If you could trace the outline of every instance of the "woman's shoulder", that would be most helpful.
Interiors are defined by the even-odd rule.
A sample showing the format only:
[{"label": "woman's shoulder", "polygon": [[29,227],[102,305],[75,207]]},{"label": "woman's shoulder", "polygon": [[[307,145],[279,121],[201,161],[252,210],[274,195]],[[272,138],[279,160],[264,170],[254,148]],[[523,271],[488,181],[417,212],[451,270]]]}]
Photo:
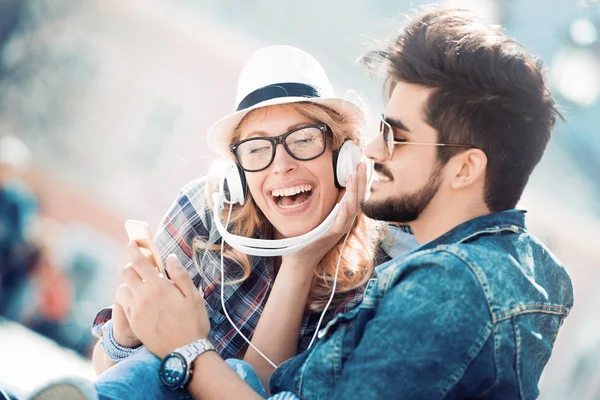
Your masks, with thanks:
[{"label": "woman's shoulder", "polygon": [[206,193],[208,177],[204,176],[193,180],[185,184],[182,188],[179,193],[179,198],[186,197],[186,198],[204,202],[207,202],[207,197]]},{"label": "woman's shoulder", "polygon": [[191,181],[182,187],[177,197],[171,205],[163,219],[162,225],[170,231],[172,236],[175,231],[180,236],[190,239],[197,235],[204,236],[208,236],[212,228],[212,204],[208,201],[206,189],[207,187],[207,177],[202,177]]},{"label": "woman's shoulder", "polygon": [[212,213],[212,205],[213,205],[208,192],[209,189],[208,178],[204,176],[197,179],[195,179],[189,182],[181,189],[174,205],[175,206],[184,210],[192,211],[192,210],[204,216],[204,213],[208,221],[206,222],[210,222]]}]

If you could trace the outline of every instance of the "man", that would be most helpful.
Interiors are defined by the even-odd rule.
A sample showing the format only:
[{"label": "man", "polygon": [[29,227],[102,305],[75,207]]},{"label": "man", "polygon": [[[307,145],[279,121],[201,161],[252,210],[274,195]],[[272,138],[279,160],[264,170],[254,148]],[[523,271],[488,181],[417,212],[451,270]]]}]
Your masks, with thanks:
[{"label": "man", "polygon": [[[378,280],[368,288],[361,306],[337,317],[320,333],[320,341],[311,349],[280,365],[271,378],[270,389],[280,399],[293,393],[303,398],[385,398],[434,399],[451,398],[532,399],[538,396],[537,382],[548,359],[558,330],[574,303],[570,277],[546,247],[526,231],[523,211],[514,210],[531,173],[542,156],[558,114],[541,72],[541,63],[498,31],[463,11],[434,9],[414,17],[388,46],[365,57],[370,64],[379,63],[385,67],[389,100],[381,122],[381,134],[368,146],[364,154],[374,161],[377,178],[363,209],[371,218],[410,225],[422,247],[377,267]],[[169,257],[168,266],[174,285],[160,278],[133,245],[130,252],[135,273],[126,279],[128,287],[144,285],[143,289],[132,289],[130,326],[150,351],[162,358],[174,349],[207,337],[210,329],[201,297],[177,260]],[[186,389],[195,398],[251,398],[256,395],[214,351],[201,352],[193,361],[193,374]],[[116,376],[129,369],[122,363],[95,384],[101,398],[107,398],[115,387],[146,388],[158,379],[159,360],[155,358],[125,380]],[[159,386],[153,395],[166,394]]]}]

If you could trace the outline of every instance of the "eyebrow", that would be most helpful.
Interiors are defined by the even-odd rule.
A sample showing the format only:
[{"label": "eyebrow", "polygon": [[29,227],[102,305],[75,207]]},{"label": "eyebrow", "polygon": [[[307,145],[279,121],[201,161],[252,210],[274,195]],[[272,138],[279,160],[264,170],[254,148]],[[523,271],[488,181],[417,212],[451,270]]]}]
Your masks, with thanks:
[{"label": "eyebrow", "polygon": [[[302,122],[301,122],[288,126],[287,131],[275,136],[278,136],[288,132],[304,125],[308,125],[316,123],[317,122],[306,121]],[[246,139],[257,136],[262,137],[269,136],[268,132],[264,131],[253,131],[255,132],[250,132],[246,137]]]},{"label": "eyebrow", "polygon": [[411,131],[404,123],[397,119],[386,117],[384,117],[384,120],[393,127],[407,132],[410,133]]}]

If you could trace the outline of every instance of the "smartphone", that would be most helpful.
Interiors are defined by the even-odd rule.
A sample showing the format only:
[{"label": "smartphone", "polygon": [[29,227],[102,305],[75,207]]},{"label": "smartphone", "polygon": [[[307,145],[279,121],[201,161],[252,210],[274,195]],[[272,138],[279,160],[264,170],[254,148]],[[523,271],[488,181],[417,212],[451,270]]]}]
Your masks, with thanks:
[{"label": "smartphone", "polygon": [[135,241],[138,245],[141,251],[150,261],[154,263],[159,272],[168,277],[162,264],[158,251],[154,242],[148,225],[146,222],[134,220],[125,220],[125,228],[130,241]]}]

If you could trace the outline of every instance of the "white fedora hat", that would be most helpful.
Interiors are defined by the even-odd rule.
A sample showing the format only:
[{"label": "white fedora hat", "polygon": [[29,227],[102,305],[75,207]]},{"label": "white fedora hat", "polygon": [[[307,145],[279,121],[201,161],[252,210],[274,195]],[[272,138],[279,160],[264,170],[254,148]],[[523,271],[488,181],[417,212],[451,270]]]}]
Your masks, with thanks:
[{"label": "white fedora hat", "polygon": [[234,112],[216,121],[208,130],[207,139],[211,148],[218,153],[227,157],[230,153],[229,148],[229,137],[247,113],[258,108],[274,105],[299,102],[310,102],[324,105],[343,115],[355,116],[362,119],[364,115],[362,108],[353,101],[336,96],[325,72],[317,60],[307,53],[294,47],[285,45],[278,45],[263,48],[255,52],[247,61],[239,77],[236,99],[236,107]]}]

